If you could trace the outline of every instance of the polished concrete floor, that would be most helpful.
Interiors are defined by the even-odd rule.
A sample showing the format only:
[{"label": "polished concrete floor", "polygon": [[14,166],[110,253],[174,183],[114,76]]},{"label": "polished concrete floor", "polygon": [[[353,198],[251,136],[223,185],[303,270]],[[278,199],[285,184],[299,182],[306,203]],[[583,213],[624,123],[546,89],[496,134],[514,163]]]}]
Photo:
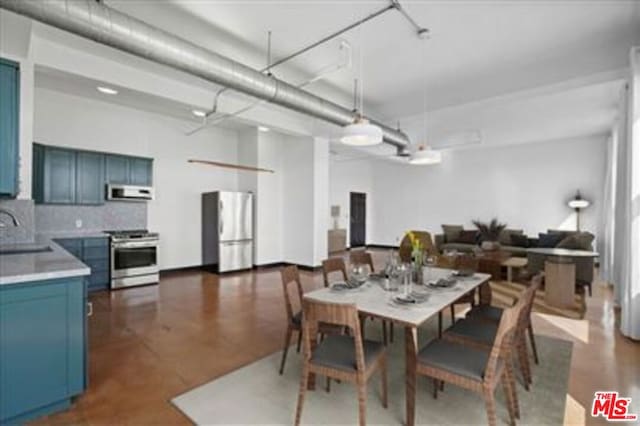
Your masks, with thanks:
[{"label": "polished concrete floor", "polygon": [[[223,276],[198,271],[173,273],[162,277],[160,285],[92,295],[94,314],[89,320],[90,357],[90,382],[88,391],[78,399],[70,411],[38,420],[38,424],[129,424],[133,425],[166,424],[188,424],[189,420],[171,405],[170,398],[281,349],[286,323],[280,275],[278,268]],[[595,284],[593,297],[587,300],[588,310],[584,320],[574,320],[539,314],[534,315],[535,332],[571,339],[575,342],[571,370],[565,424],[594,424],[589,414],[594,392],[598,390],[618,390],[622,395],[635,397],[631,407],[640,413],[640,344],[623,338],[617,330],[610,289]],[[308,290],[322,285],[322,274],[302,272],[303,287]],[[375,251],[376,264],[382,264],[385,252]]]}]

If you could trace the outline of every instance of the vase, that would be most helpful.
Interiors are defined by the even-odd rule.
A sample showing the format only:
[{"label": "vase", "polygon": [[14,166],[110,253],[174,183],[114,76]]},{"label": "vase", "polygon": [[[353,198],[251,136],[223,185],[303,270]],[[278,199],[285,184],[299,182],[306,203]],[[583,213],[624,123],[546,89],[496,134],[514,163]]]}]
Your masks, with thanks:
[{"label": "vase", "polygon": [[482,250],[487,251],[495,251],[500,249],[500,243],[497,241],[482,241],[481,246]]}]

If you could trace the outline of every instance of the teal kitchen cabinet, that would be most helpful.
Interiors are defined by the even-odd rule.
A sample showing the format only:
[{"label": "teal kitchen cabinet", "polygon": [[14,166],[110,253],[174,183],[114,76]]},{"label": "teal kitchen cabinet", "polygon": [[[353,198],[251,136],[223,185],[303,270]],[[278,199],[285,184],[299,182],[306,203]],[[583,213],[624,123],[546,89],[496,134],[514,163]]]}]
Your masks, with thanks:
[{"label": "teal kitchen cabinet", "polygon": [[104,204],[105,198],[104,155],[100,153],[80,151],[69,149],[33,144],[33,199],[40,204],[71,204],[94,205]]},{"label": "teal kitchen cabinet", "polygon": [[45,147],[43,161],[43,188],[42,193],[44,202],[52,204],[74,204],[76,200],[76,152],[72,150],[49,147]]},{"label": "teal kitchen cabinet", "polygon": [[130,162],[128,157],[119,155],[106,155],[106,175],[107,183],[116,184],[129,184],[130,168]]},{"label": "teal kitchen cabinet", "polygon": [[129,185],[152,186],[153,164],[152,159],[56,147],[34,143],[33,148],[32,191],[34,200],[39,204],[101,205],[105,203],[105,188],[107,183]]},{"label": "teal kitchen cabinet", "polygon": [[68,278],[0,286],[0,424],[19,424],[31,419],[68,408],[71,403],[71,398],[82,393],[87,387],[87,292],[83,277]]},{"label": "teal kitchen cabinet", "polygon": [[130,184],[134,185],[145,186],[152,186],[152,162],[150,159],[130,157]]},{"label": "teal kitchen cabinet", "polygon": [[152,166],[153,162],[151,159],[110,154],[106,156],[106,175],[107,183],[114,184],[123,184],[143,186],[152,186]]},{"label": "teal kitchen cabinet", "polygon": [[57,243],[74,256],[91,268],[91,274],[87,277],[88,289],[90,292],[108,289],[110,284],[110,267],[109,244],[109,239],[106,237],[80,238],[71,238],[55,239],[56,244]]},{"label": "teal kitchen cabinet", "polygon": [[17,63],[0,58],[0,197],[6,197],[15,198],[18,192],[19,154],[19,66]]},{"label": "teal kitchen cabinet", "polygon": [[103,204],[105,200],[104,155],[98,153],[88,152],[77,152],[76,163],[76,195],[75,204]]}]

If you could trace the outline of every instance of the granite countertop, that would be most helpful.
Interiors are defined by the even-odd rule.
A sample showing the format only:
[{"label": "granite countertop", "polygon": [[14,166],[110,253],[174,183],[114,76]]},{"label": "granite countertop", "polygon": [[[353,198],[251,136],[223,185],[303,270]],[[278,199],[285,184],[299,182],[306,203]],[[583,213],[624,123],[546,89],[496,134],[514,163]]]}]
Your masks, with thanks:
[{"label": "granite countertop", "polygon": [[[0,285],[16,284],[36,281],[89,275],[91,271],[89,267],[54,242],[51,238],[70,238],[69,234],[60,234],[60,236],[47,235],[37,235],[34,243],[23,246],[46,245],[50,247],[51,251],[32,253],[0,255]],[[11,248],[21,246],[12,244]],[[8,248],[10,246],[0,246]]]},{"label": "granite countertop", "polygon": [[37,233],[36,236],[42,238],[52,239],[75,238],[100,238],[102,237],[107,238],[109,235],[102,231],[98,230],[76,230],[72,231],[50,232],[41,233]]}]

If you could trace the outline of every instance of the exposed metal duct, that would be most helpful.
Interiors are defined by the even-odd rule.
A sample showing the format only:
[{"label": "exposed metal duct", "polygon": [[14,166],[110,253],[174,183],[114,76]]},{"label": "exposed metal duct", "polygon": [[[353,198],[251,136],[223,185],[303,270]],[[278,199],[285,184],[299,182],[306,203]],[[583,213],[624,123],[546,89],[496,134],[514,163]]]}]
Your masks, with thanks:
[{"label": "exposed metal duct", "polygon": [[[355,115],[353,111],[300,89],[279,79],[261,73],[249,67],[190,42],[102,4],[91,0],[0,0],[0,7],[25,16],[35,20],[132,54],[188,73],[206,80],[334,124],[342,126],[353,122]],[[409,144],[408,137],[402,132],[371,120],[375,124],[382,128],[384,141],[395,146],[401,150]]]}]

